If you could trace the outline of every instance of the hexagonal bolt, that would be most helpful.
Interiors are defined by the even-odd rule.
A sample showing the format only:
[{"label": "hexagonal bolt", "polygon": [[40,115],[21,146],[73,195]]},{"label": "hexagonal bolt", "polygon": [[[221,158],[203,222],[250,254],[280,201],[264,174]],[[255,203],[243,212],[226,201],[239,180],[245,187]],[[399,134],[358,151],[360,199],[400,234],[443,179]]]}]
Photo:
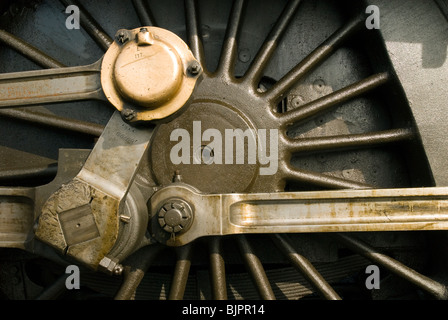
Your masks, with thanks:
[{"label": "hexagonal bolt", "polygon": [[193,212],[190,206],[187,202],[179,199],[174,199],[167,202],[159,209],[158,214],[158,220],[159,224],[166,232],[170,233],[174,233],[185,232],[191,225],[193,218]]},{"label": "hexagonal bolt", "polygon": [[123,271],[123,266],[119,263],[117,259],[112,259],[108,257],[105,257],[100,261],[99,266],[100,270],[108,274],[115,275],[121,275]]}]

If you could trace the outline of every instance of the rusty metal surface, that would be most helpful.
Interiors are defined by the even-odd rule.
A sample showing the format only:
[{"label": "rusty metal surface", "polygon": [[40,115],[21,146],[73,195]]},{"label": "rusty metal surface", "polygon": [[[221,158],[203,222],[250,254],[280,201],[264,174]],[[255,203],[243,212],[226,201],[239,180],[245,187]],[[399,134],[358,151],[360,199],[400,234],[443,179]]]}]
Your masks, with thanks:
[{"label": "rusty metal surface", "polygon": [[[446,230],[448,226],[448,190],[444,188],[396,189],[386,189],[315,192],[292,193],[246,194],[225,194],[203,195],[184,185],[177,185],[162,189],[151,198],[151,208],[152,220],[151,231],[158,240],[171,246],[181,246],[203,236],[259,233],[339,232],[395,231],[404,230]],[[158,208],[168,199],[175,196],[184,199],[194,208],[194,220],[188,231],[178,233],[173,239],[156,224]]]}]

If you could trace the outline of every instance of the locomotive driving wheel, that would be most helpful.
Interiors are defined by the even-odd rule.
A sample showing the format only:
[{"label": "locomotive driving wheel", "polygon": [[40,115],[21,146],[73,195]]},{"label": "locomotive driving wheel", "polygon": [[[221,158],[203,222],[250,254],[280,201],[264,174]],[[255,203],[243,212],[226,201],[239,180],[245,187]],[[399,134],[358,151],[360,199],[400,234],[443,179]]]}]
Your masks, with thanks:
[{"label": "locomotive driving wheel", "polygon": [[[0,142],[0,296],[5,299],[413,299],[447,299],[444,247],[448,218],[448,177],[443,167],[445,144],[440,134],[445,125],[446,94],[442,89],[446,73],[446,5],[442,0],[406,6],[401,2],[369,1],[257,1],[245,0],[223,1],[182,0],[158,1],[14,1],[2,3],[0,23]],[[79,265],[81,288],[67,289],[66,266]],[[379,25],[372,27],[368,22],[376,12]]]}]

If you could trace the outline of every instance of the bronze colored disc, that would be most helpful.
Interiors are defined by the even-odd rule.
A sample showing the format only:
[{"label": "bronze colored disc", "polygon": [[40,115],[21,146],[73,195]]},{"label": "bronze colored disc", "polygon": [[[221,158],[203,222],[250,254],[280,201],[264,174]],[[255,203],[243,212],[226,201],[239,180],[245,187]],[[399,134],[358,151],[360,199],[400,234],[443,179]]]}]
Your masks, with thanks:
[{"label": "bronze colored disc", "polygon": [[117,87],[123,97],[141,106],[151,108],[156,107],[168,101],[177,93],[182,82],[182,63],[176,53],[166,45],[160,42],[153,45],[141,46],[134,42],[130,42],[122,51],[117,58],[114,69],[114,76]]}]

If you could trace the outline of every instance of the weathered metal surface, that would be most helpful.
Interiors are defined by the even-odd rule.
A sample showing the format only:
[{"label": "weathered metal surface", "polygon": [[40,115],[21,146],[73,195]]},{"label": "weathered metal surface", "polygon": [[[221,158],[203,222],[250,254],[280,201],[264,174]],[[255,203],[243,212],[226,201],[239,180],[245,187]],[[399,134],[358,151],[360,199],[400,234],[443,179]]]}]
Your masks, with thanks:
[{"label": "weathered metal surface", "polygon": [[435,182],[437,186],[448,186],[448,173],[446,169],[446,155],[448,151],[445,134],[448,129],[447,109],[448,103],[448,94],[445,86],[448,81],[448,61],[447,56],[448,28],[444,14],[433,1],[425,1],[414,0],[410,1],[367,1],[367,3],[379,6],[381,14],[381,25],[379,31],[384,41],[388,56],[397,75],[405,94],[419,131]]},{"label": "weathered metal surface", "polygon": [[149,144],[153,131],[153,126],[149,125],[145,127],[136,128],[123,121],[119,112],[115,112],[95,146],[77,178],[78,179],[118,199],[122,199],[126,194],[129,189],[144,154]]},{"label": "weathered metal surface", "polygon": [[0,247],[15,248],[25,249],[25,243],[32,238],[34,221],[34,216],[33,212],[34,208],[34,202],[35,192],[34,188],[0,188]]},{"label": "weathered metal surface", "polygon": [[176,246],[183,245],[203,236],[260,233],[343,232],[417,230],[448,230],[448,189],[444,188],[353,190],[319,192],[252,194],[236,194],[202,195],[185,186],[177,185],[162,189],[151,198],[151,211],[153,215],[166,199],[176,196],[188,201],[194,208],[194,220],[188,232],[177,234],[174,239],[161,229],[155,221],[151,225],[152,234],[161,242]]},{"label": "weathered metal surface", "polygon": [[152,127],[137,129],[130,126],[123,121],[117,111],[112,117],[81,170],[73,181],[63,186],[50,197],[43,207],[35,237],[52,246],[61,252],[83,263],[93,269],[97,269],[101,262],[112,250],[118,238],[121,222],[120,215],[123,211],[124,199],[128,192],[143,156],[147,148],[153,131]]},{"label": "weathered metal surface", "polygon": [[4,30],[0,30],[0,41],[6,44],[18,52],[36,62],[37,64],[47,68],[56,68],[65,67],[65,65],[51,57],[47,55],[38,49],[28,43],[22,39],[19,38]]},{"label": "weathered metal surface", "polygon": [[51,103],[91,99],[104,99],[102,92],[99,71],[101,61],[90,65],[81,67],[59,68],[54,69],[22,72],[5,74],[0,74],[0,108],[8,107],[33,105],[45,103]]},{"label": "weathered metal surface", "polygon": [[121,111],[129,122],[157,120],[163,119],[177,112],[187,103],[200,76],[202,71],[200,66],[187,46],[180,38],[173,33],[157,27],[146,27],[132,30],[121,30],[117,32],[117,39],[107,52],[102,63],[101,80],[103,89],[108,100],[117,110]]},{"label": "weathered metal surface", "polygon": [[25,109],[15,108],[13,109],[0,109],[0,115],[7,118],[11,118],[49,127],[62,129],[65,130],[99,137],[102,133],[104,129],[103,125],[93,123],[89,122],[81,121],[74,119],[65,118],[51,114],[30,110],[27,108]]},{"label": "weathered metal surface", "polygon": [[79,1],[73,0],[60,0],[61,3],[67,7],[71,5],[74,5],[78,7],[80,11],[80,22],[83,27],[100,47],[105,51],[109,48],[113,41],[112,39],[106,32],[99,24],[90,14],[83,6]]},{"label": "weathered metal surface", "polygon": [[386,268],[391,272],[407,280],[430,294],[440,300],[448,300],[448,287],[442,283],[429,278],[410,268],[404,265],[400,262],[394,259],[363,242],[355,238],[345,234],[337,234],[335,238],[351,249],[365,257],[373,262],[378,264]]},{"label": "weathered metal surface", "polygon": [[[356,231],[446,229],[446,189],[399,189],[330,193],[325,192],[272,194],[271,192],[290,190],[288,183],[295,182],[302,188],[368,188],[380,185],[387,179],[369,179],[380,165],[369,157],[376,152],[367,153],[367,166],[358,165],[358,153],[345,157],[340,150],[379,147],[399,142],[406,145],[418,137],[407,116],[399,114],[399,121],[389,123],[384,114],[373,112],[365,114],[364,95],[377,88],[384,94],[395,80],[393,72],[384,73],[383,66],[375,67],[377,74],[369,78],[355,62],[360,60],[348,50],[340,48],[362,29],[365,16],[356,17],[333,34],[333,22],[340,22],[327,2],[303,2],[304,13],[296,16],[300,1],[289,1],[276,23],[267,20],[272,15],[269,8],[280,8],[283,4],[280,0],[266,7],[265,1],[256,4],[263,13],[246,18],[245,5],[254,6],[252,2],[239,1],[231,2],[198,2],[186,0],[185,5],[187,35],[196,58],[202,65],[206,65],[202,42],[207,42],[206,50],[215,54],[217,70],[208,69],[191,108],[168,128],[189,128],[194,120],[204,120],[204,128],[236,129],[243,122],[242,128],[265,129],[281,129],[278,173],[260,179],[257,166],[242,165],[233,172],[227,167],[208,167],[184,168],[175,176],[207,193],[212,189],[217,195],[205,195],[173,186],[156,193],[154,200],[170,194],[192,202],[195,218],[191,230],[173,235],[162,230],[154,210],[152,229],[155,238],[164,244],[175,245],[188,243],[198,236],[242,233]],[[145,223],[144,218],[134,226],[135,217],[146,216],[145,199],[138,191],[128,191],[133,177],[133,167],[139,161],[131,161],[122,166],[112,161],[116,155],[108,149],[109,135],[91,155],[97,156],[88,169],[81,172],[84,181],[77,179],[54,194],[44,209],[50,216],[53,203],[62,204],[62,208],[56,208],[57,222],[62,226],[53,233],[63,240],[69,255],[94,266],[98,264],[113,273],[121,272],[118,263],[143,236]],[[148,108],[153,102],[149,96],[139,95],[146,88],[143,80],[133,77],[135,71],[124,74],[115,70],[117,88],[126,99]],[[157,165],[152,168],[160,185],[171,184],[175,167],[164,167],[170,150],[165,143],[170,130],[159,130],[156,141],[160,145],[150,158]],[[81,6],[82,26],[105,51],[113,41],[97,21],[107,21],[111,15],[97,15],[96,20]],[[255,252],[241,237],[249,268],[265,299],[274,296]],[[182,251],[174,276],[173,297],[180,298],[184,295],[191,262],[189,248]],[[225,297],[225,273],[222,256],[214,240],[211,244],[215,297]],[[168,70],[155,101],[171,98],[178,85],[176,59],[169,58],[174,67]],[[163,22],[183,35],[176,21],[183,12],[159,4],[151,3],[151,8],[169,10]],[[323,156],[293,163],[291,155],[300,151],[305,158],[309,153],[337,151],[335,167]],[[302,271],[332,298],[337,298],[308,264],[301,259]],[[149,25],[156,24],[146,1],[133,1],[139,17]],[[61,177],[49,187],[37,190],[36,211],[61,182]],[[132,297],[144,272],[138,269],[122,292],[125,297]],[[251,66],[247,64],[262,42],[261,29],[266,29],[270,24],[274,26]],[[314,16],[307,14],[312,4],[314,11],[322,13],[326,23],[315,23]],[[153,45],[153,39],[137,34],[137,43],[144,47]],[[396,164],[389,164],[386,157],[384,175],[396,176]],[[143,182],[147,188],[151,183],[150,166],[145,162]],[[230,12],[225,33],[225,21],[215,23],[214,18],[223,16],[222,7]],[[131,122],[135,119],[134,110],[123,110],[122,116]],[[114,65],[123,69],[133,52]],[[146,270],[149,264],[134,260],[128,270],[137,265]],[[29,48],[28,54],[37,60],[46,58]],[[350,104],[357,98],[352,109],[338,110],[342,104]],[[303,125],[296,135],[288,125]],[[121,136],[125,144],[133,139],[134,131],[125,138]],[[73,188],[86,195],[76,200]],[[328,119],[339,121],[339,125],[324,125]],[[67,122],[59,127],[72,128],[76,124]],[[102,6],[85,1],[87,8]],[[200,10],[215,6],[208,15]],[[247,31],[242,27],[252,24],[256,27]],[[118,199],[127,192],[126,203]],[[61,171],[71,169],[59,163]],[[350,179],[350,170],[359,171]],[[316,168],[308,170],[306,161]],[[79,2],[60,1],[66,5]],[[139,158],[139,151],[129,157]],[[179,215],[168,218],[176,222]],[[207,119],[204,113],[212,114],[211,119]],[[324,68],[313,73],[318,65]],[[222,194],[236,190],[237,194]],[[239,39],[252,40],[247,44]],[[339,172],[338,165],[346,169]],[[405,170],[398,175],[407,176]],[[70,207],[78,201],[80,206]],[[365,120],[370,116],[376,121]],[[280,42],[284,36],[288,41]]]}]

